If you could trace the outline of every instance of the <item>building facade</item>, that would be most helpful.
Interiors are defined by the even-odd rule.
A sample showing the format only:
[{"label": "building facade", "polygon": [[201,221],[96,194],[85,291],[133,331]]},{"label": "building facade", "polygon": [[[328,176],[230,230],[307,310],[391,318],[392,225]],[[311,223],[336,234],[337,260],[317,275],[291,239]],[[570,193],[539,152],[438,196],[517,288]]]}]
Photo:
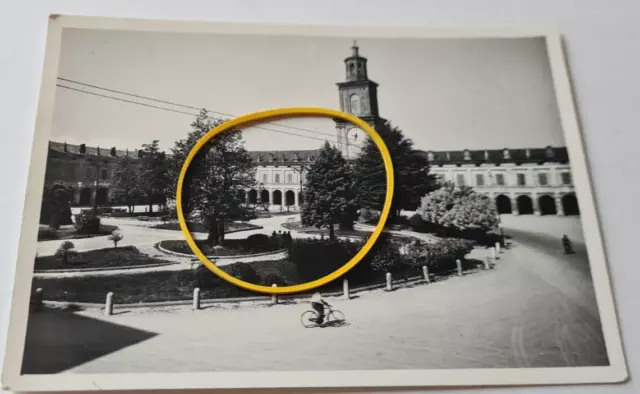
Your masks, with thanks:
[{"label": "building facade", "polygon": [[50,186],[54,184],[62,184],[72,190],[72,205],[79,206],[106,205],[113,202],[115,194],[111,185],[113,175],[122,159],[126,157],[137,159],[140,154],[138,150],[120,150],[113,147],[109,148],[89,147],[84,144],[78,145],[50,141],[45,176],[45,186]]},{"label": "building facade", "polygon": [[[431,171],[443,181],[452,182],[459,186],[470,186],[495,201],[498,211],[503,214],[571,215],[580,214],[572,180],[567,149],[560,147],[544,148],[487,150],[434,151],[424,152],[431,166]],[[126,157],[137,159],[141,153],[137,150],[119,150],[114,147],[106,149],[55,142],[50,142],[45,184],[61,183],[73,190],[73,204],[78,206],[103,205],[115,203],[111,181],[119,162]],[[261,151],[249,152],[256,165],[256,187],[242,191],[243,198],[250,204],[267,206],[277,210],[299,210],[304,198],[302,187],[306,171],[316,158],[319,150],[294,150],[290,151]],[[345,81],[337,83],[340,109],[359,117],[377,129],[388,122],[378,114],[377,83],[369,79],[366,58],[360,56],[358,47],[354,41],[350,56],[344,59],[345,69]],[[359,150],[358,146],[367,136],[363,131],[348,123],[336,120],[337,146],[348,160],[354,158]]]},{"label": "building facade", "polygon": [[432,168],[431,172],[444,182],[451,182],[458,186],[469,186],[492,199],[495,203],[499,213],[504,214],[571,215],[579,215],[579,208],[572,180],[567,150],[563,148],[546,147],[533,149],[476,150],[425,152]]}]

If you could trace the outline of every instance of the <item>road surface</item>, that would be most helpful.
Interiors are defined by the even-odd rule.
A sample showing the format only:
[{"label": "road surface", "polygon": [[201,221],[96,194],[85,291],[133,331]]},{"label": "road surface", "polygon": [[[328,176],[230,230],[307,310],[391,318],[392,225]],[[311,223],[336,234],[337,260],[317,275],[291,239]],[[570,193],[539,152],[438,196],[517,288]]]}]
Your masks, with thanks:
[{"label": "road surface", "polygon": [[308,308],[307,304],[264,306],[243,304],[192,311],[187,308],[151,310],[115,310],[119,313],[107,318],[98,311],[85,311],[74,313],[49,311],[33,314],[30,319],[24,373],[59,373],[176,372],[262,370],[320,370],[438,368],[548,367],[604,365],[608,362],[591,283],[586,279],[589,270],[575,269],[581,258],[579,254],[567,256],[557,251],[562,245],[540,248],[519,235],[513,235],[514,246],[503,254],[494,269],[444,281],[390,292],[376,291],[360,294],[353,300],[336,299],[329,301],[346,315],[347,326],[305,329],[300,323],[299,315]]}]

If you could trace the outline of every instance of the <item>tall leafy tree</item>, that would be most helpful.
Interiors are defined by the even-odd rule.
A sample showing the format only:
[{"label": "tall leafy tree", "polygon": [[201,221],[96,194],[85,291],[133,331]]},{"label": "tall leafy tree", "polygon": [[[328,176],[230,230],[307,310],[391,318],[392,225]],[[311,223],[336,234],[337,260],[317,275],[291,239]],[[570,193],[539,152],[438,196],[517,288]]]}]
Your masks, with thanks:
[{"label": "tall leafy tree", "polygon": [[351,169],[339,150],[331,146],[327,142],[321,149],[317,158],[307,172],[304,190],[305,196],[301,212],[301,219],[304,225],[329,228],[329,239],[335,240],[335,225],[344,226],[354,222],[357,212],[357,196],[353,188],[353,179]]},{"label": "tall leafy tree", "polygon": [[[429,192],[437,188],[436,178],[429,171],[429,162],[421,152],[414,149],[412,140],[405,137],[401,129],[388,124],[378,131],[388,148],[394,168],[395,182],[395,187],[391,210],[391,219],[397,217],[401,210],[415,210],[419,206],[421,198]],[[354,163],[354,169],[359,201],[362,207],[379,211],[383,209],[386,193],[386,174],[381,154],[374,142],[369,137],[364,143],[360,153]]]},{"label": "tall leafy tree", "polygon": [[60,225],[65,225],[72,224],[71,215],[70,202],[72,198],[72,193],[70,189],[62,184],[55,184],[51,186],[45,186],[44,190],[40,215],[40,223],[49,225],[53,228],[58,229]]},{"label": "tall leafy tree", "polygon": [[[213,246],[222,244],[224,240],[225,221],[236,219],[245,215],[247,207],[240,195],[239,191],[255,187],[255,173],[256,165],[244,147],[241,131],[228,131],[214,138],[204,145],[192,162],[186,174],[182,197],[184,214],[195,214],[208,228],[208,242]],[[191,125],[192,130],[185,139],[177,141],[172,151],[170,170],[171,183],[175,185],[184,162],[190,151],[200,138],[223,121],[209,117],[207,111],[202,110],[197,118]]]},{"label": "tall leafy tree", "polygon": [[139,186],[142,197],[147,203],[149,208],[149,212],[153,212],[153,204],[156,203],[164,204],[171,185],[168,170],[169,163],[164,152],[160,151],[158,139],[149,144],[143,144],[142,149],[139,153],[138,174],[139,172]]},{"label": "tall leafy tree", "polygon": [[137,163],[129,157],[124,157],[119,163],[113,175],[112,184],[115,189],[116,194],[116,198],[122,202],[127,206],[129,213],[133,213],[134,207],[141,199],[142,194],[138,167]]}]

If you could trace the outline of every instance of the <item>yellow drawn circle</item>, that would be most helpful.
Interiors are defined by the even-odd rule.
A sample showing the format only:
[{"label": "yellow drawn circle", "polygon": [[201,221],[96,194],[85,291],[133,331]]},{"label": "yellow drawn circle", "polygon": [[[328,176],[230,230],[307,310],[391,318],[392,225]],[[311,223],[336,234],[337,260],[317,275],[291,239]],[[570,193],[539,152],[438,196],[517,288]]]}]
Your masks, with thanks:
[{"label": "yellow drawn circle", "polygon": [[[383,229],[389,215],[394,191],[394,176],[392,162],[388,148],[377,131],[364,121],[357,117],[337,110],[309,107],[297,107],[293,108],[284,108],[251,113],[228,121],[212,129],[197,142],[188,155],[182,167],[179,177],[176,196],[176,206],[180,227],[191,249],[202,263],[210,270],[224,280],[244,289],[267,294],[287,294],[308,291],[326,284],[340,277],[346,273],[365,257],[377,240]],[[182,207],[182,193],[186,173],[195,156],[209,140],[220,134],[242,126],[289,117],[304,117],[328,117],[345,121],[355,125],[370,136],[380,151],[385,167],[387,187],[385,201],[379,220],[371,236],[355,256],[337,270],[321,278],[308,282],[291,286],[277,287],[272,287],[253,284],[236,278],[219,268],[205,256],[196,243],[189,231]]]}]

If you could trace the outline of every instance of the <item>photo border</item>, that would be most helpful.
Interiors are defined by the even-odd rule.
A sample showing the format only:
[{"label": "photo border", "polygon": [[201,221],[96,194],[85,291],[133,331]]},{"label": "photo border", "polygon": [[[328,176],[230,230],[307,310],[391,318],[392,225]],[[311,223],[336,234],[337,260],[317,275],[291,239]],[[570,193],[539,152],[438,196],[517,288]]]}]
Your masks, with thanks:
[{"label": "photo border", "polygon": [[[600,226],[582,137],[577,117],[561,36],[554,28],[449,28],[291,25],[277,24],[249,24],[51,15],[49,21],[44,63],[22,222],[2,377],[3,389],[17,391],[177,389],[275,388],[347,388],[504,386],[614,383],[626,381],[628,377]],[[539,37],[545,39],[563,132],[570,160],[576,194],[580,205],[581,219],[603,332],[610,365],[599,367],[448,369],[407,370],[305,371],[286,371],[167,373],[69,374],[21,375],[35,254],[35,249],[49,138],[52,121],[63,28],[123,30],[159,32],[317,36],[330,37],[393,38],[512,38]]]}]

